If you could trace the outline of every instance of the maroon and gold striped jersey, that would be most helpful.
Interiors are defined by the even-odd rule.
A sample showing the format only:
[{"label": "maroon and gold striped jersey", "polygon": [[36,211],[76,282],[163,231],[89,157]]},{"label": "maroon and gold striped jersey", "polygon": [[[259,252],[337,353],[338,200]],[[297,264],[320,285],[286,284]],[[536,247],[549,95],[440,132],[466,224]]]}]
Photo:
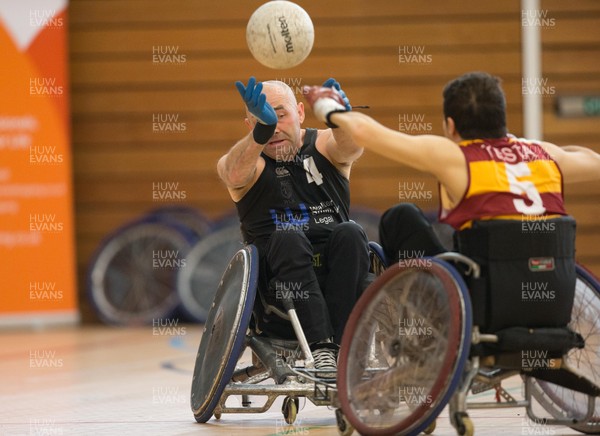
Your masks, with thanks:
[{"label": "maroon and gold striped jersey", "polygon": [[464,154],[467,162],[468,180],[467,190],[461,199],[453,205],[444,188],[440,185],[440,203],[439,220],[457,229],[469,228],[473,220],[506,219],[521,219],[525,217],[540,216],[548,217],[566,214],[563,201],[562,175],[558,166],[552,158],[539,144],[528,140],[508,136],[499,139],[470,140],[459,143],[460,149]]}]

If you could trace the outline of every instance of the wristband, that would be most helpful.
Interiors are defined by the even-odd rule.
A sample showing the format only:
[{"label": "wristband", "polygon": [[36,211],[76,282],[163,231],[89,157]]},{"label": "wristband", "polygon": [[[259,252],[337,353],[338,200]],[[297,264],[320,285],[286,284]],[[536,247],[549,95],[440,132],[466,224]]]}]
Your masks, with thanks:
[{"label": "wristband", "polygon": [[338,128],[339,126],[333,123],[330,119],[331,115],[336,113],[340,113],[347,112],[347,110],[333,110],[326,115],[326,120],[325,124],[330,128],[335,129],[333,128]]},{"label": "wristband", "polygon": [[334,100],[330,98],[321,98],[316,101],[313,106],[313,110],[317,118],[325,122],[326,125],[331,128],[337,128],[338,126],[334,124],[330,121],[330,114],[338,112],[346,112],[345,107]]},{"label": "wristband", "polygon": [[277,124],[266,125],[259,122],[256,122],[255,126],[253,130],[253,138],[256,143],[263,145],[265,145],[273,135],[276,129]]}]

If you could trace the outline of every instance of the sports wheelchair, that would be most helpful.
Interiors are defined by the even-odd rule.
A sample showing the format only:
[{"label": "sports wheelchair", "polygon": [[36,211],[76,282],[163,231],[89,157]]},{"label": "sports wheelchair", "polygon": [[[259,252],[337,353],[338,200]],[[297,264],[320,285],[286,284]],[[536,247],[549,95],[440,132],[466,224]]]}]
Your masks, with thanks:
[{"label": "sports wheelchair", "polygon": [[[235,254],[224,273],[207,318],[196,359],[192,384],[191,405],[196,420],[203,424],[213,416],[219,420],[222,413],[259,413],[268,411],[278,397],[283,396],[282,412],[286,424],[294,424],[300,405],[300,398],[307,398],[315,405],[337,406],[335,379],[337,371],[315,370],[313,357],[291,300],[283,301],[284,311],[261,300],[262,308],[266,313],[272,312],[290,322],[297,337],[297,341],[262,337],[249,327],[257,292],[258,270],[258,251],[253,245],[247,245]],[[375,270],[383,271],[382,260],[378,255],[380,247],[371,241],[371,280]],[[236,369],[238,360],[248,346],[252,351],[252,365]],[[339,409],[335,411],[339,427],[349,434],[353,431]],[[261,404],[256,404],[256,397],[266,397]],[[239,397],[241,401],[228,401],[232,396]],[[273,383],[264,383],[271,378]]]},{"label": "sports wheelchair", "polygon": [[[372,242],[372,272],[379,276],[360,297],[347,323],[338,360],[337,383],[315,377],[311,355],[292,307],[286,307],[299,342],[261,338],[248,330],[256,293],[258,269],[256,248],[247,245],[235,255],[224,274],[209,314],[196,358],[191,395],[192,410],[198,423],[225,413],[254,413],[267,411],[278,396],[285,396],[281,410],[288,425],[294,422],[302,396],[316,405],[334,406],[339,432],[344,435],[354,432],[377,435],[430,433],[434,430],[437,416],[449,404],[450,421],[460,435],[471,435],[475,431],[466,409],[489,407],[525,407],[533,422],[566,425],[582,432],[600,434],[600,407],[594,400],[600,393],[600,322],[600,284],[584,268],[573,263],[575,221],[563,218],[548,221],[552,229],[546,234],[524,233],[519,221],[479,223],[470,231],[459,232],[456,241],[460,253],[445,253],[435,258],[407,259],[387,268],[380,248]],[[525,400],[518,401],[502,388],[501,381],[520,374],[525,383]],[[468,394],[493,390],[503,402],[467,402]],[[252,365],[236,369],[237,361],[247,346],[252,350]],[[534,398],[550,417],[536,417],[532,406]],[[567,284],[557,280],[552,271],[566,272]],[[256,407],[249,396],[264,396],[266,401]],[[226,401],[232,396],[241,396],[239,405]],[[531,283],[547,283],[535,290]]]},{"label": "sports wheelchair", "polygon": [[[448,403],[451,423],[459,435],[473,435],[474,426],[467,413],[468,408],[524,407],[535,424],[565,425],[584,433],[600,434],[600,405],[594,400],[600,393],[600,285],[592,275],[574,262],[575,221],[568,216],[539,222],[539,226],[524,225],[521,221],[498,221],[476,222],[472,228],[455,233],[456,253],[444,253],[435,258],[403,259],[386,270],[365,292],[356,304],[345,329],[338,362],[337,394],[342,414],[360,434],[415,434],[434,428],[436,418]],[[524,380],[524,400],[517,400],[502,388],[501,381],[516,374]],[[488,402],[467,400],[468,394],[495,390],[497,400]],[[547,416],[537,417],[533,399],[542,406]]]}]

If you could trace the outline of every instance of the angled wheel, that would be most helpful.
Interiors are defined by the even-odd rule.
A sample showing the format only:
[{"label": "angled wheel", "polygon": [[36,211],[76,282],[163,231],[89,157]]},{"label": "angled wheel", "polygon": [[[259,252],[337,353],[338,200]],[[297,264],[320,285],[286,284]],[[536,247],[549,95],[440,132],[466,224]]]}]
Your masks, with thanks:
[{"label": "angled wheel", "polygon": [[387,267],[387,261],[382,247],[378,243],[373,241],[369,241],[368,246],[369,246],[370,266],[370,272],[378,276],[382,274]]},{"label": "angled wheel", "polygon": [[174,222],[152,218],[148,218],[130,224],[119,229],[104,240],[91,261],[88,276],[88,291],[92,304],[103,321],[108,323],[126,325],[146,324],[158,319],[171,317],[180,307],[180,299],[175,291],[177,271],[184,268],[186,264],[185,257],[193,244],[197,241],[196,236],[186,228]]},{"label": "angled wheel", "polygon": [[219,283],[221,271],[225,269],[229,260],[242,246],[242,242],[239,227],[239,221],[236,219],[217,229],[208,234],[191,249],[187,256],[187,268],[180,269],[177,278],[177,291],[184,310],[192,319],[198,322],[205,321]]},{"label": "angled wheel", "polygon": [[354,428],[361,434],[383,435],[394,434],[416,434],[428,428],[448,402],[461,377],[470,346],[471,322],[470,300],[464,282],[453,267],[438,259],[417,259],[418,263],[410,267],[403,267],[397,264],[386,270],[362,295],[349,318],[343,337],[338,366],[338,393],[343,413]]},{"label": "angled wheel", "polygon": [[[574,331],[582,335],[585,341],[585,347],[581,349],[572,349],[567,356],[567,363],[597,385],[600,385],[600,282],[589,272],[578,264],[576,268],[577,277],[574,302],[569,327]],[[588,398],[586,395],[551,383],[539,380],[532,380],[532,395],[553,418],[580,418],[586,416]],[[581,432],[591,434],[600,434],[600,398],[596,398],[595,411],[592,417],[588,422],[575,424],[570,427]]]},{"label": "angled wheel", "polygon": [[196,421],[202,423],[208,421],[212,415],[226,386],[230,381],[239,357],[243,350],[246,331],[249,323],[255,298],[258,274],[258,255],[255,246],[247,246],[237,252],[234,256],[222,277],[206,322],[196,358],[191,391],[191,405]]}]

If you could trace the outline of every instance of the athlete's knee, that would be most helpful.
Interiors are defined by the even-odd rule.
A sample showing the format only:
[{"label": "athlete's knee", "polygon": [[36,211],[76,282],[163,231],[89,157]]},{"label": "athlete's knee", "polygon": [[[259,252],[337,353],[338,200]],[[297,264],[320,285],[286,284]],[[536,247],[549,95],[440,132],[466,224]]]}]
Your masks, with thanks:
[{"label": "athlete's knee", "polygon": [[366,234],[364,230],[360,225],[353,221],[349,221],[337,225],[334,229],[332,233],[331,238],[337,240],[345,240],[359,244],[363,244],[367,242],[367,238]]},{"label": "athlete's knee", "polygon": [[398,222],[407,223],[421,222],[426,219],[421,209],[413,203],[400,203],[385,211],[381,218],[381,225],[392,224],[398,224]]}]

